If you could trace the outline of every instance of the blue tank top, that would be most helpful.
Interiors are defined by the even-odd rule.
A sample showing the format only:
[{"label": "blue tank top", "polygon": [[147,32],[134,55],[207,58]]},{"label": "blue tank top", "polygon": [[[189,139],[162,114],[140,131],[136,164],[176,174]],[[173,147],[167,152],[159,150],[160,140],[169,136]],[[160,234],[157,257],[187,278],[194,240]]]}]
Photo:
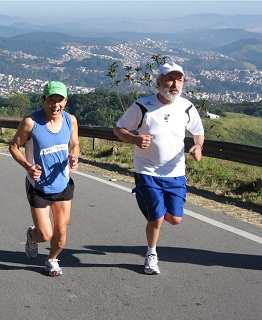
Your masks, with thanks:
[{"label": "blue tank top", "polygon": [[62,127],[59,132],[55,133],[51,132],[47,126],[43,109],[33,113],[34,119],[34,124],[30,140],[26,141],[25,149],[26,157],[28,161],[34,164],[39,164],[42,168],[42,174],[38,180],[31,179],[27,173],[27,177],[33,187],[41,191],[46,194],[53,194],[62,192],[67,186],[69,179],[70,170],[68,162],[68,147],[72,131],[72,124],[70,116],[67,112],[62,111],[63,120]]}]

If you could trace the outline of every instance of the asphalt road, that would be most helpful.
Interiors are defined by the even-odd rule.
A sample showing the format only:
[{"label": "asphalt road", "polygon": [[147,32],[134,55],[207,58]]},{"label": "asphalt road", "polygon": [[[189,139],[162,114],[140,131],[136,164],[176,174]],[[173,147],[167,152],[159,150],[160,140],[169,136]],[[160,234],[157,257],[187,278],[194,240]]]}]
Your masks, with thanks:
[{"label": "asphalt road", "polygon": [[134,195],[130,193],[132,185],[120,182],[111,182],[99,176],[82,171],[73,175],[76,186],[71,219],[68,231],[68,239],[66,247],[60,256],[60,264],[63,269],[63,275],[55,278],[47,276],[43,267],[44,261],[49,249],[49,243],[40,244],[38,257],[34,260],[28,259],[24,252],[27,227],[32,224],[29,208],[26,198],[24,183],[25,172],[8,154],[0,153],[0,174],[1,180],[0,207],[1,211],[0,236],[1,241],[0,256],[0,283],[1,289],[0,320],[50,319],[79,320],[85,319],[120,320],[130,319],[139,320],[173,319],[179,320],[260,320],[262,308],[262,233],[260,228],[187,203],[184,220],[181,225],[174,227],[166,223],[163,227],[158,247],[159,263],[161,274],[152,276],[143,274],[143,265],[146,248],[145,232],[145,221],[136,204]]}]

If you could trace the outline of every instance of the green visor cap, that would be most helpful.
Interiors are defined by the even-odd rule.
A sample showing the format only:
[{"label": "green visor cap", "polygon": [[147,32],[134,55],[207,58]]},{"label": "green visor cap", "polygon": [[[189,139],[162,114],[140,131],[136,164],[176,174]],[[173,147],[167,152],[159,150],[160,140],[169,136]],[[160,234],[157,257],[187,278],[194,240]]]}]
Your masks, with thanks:
[{"label": "green visor cap", "polygon": [[46,84],[43,91],[43,96],[48,97],[55,94],[61,95],[62,97],[67,98],[67,89],[65,85],[62,82],[52,81]]}]

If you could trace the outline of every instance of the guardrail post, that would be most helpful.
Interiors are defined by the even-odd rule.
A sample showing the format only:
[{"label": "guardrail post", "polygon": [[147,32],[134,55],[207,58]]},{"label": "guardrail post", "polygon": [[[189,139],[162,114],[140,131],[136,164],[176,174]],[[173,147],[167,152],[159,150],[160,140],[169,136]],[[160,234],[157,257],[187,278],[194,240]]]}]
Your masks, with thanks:
[{"label": "guardrail post", "polygon": [[100,139],[98,138],[93,138],[93,150],[94,150],[98,149],[100,141]]}]

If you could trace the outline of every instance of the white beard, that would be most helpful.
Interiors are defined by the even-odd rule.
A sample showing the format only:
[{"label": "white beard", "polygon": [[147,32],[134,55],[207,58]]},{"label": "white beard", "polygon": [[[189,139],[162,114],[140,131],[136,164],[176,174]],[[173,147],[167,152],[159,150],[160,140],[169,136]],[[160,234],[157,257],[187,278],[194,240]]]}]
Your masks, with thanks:
[{"label": "white beard", "polygon": [[180,92],[176,94],[173,94],[169,92],[169,88],[164,88],[161,84],[159,87],[159,92],[166,100],[174,102],[172,101],[174,101],[179,98],[181,94]]}]

